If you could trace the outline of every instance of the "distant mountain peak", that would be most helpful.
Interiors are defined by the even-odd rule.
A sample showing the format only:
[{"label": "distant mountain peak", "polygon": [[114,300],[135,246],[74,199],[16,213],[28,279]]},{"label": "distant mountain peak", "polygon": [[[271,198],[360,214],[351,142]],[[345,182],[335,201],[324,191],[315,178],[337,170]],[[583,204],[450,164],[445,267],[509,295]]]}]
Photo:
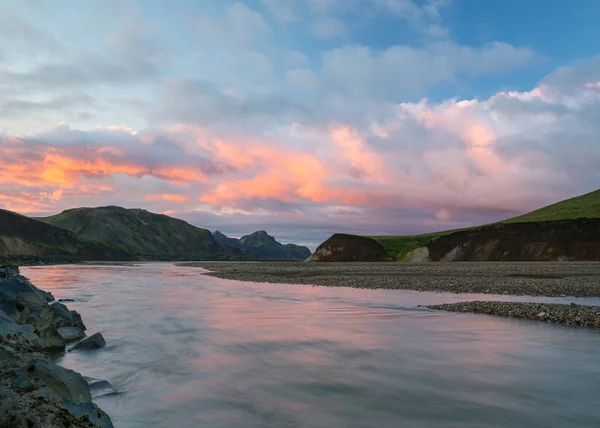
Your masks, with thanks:
[{"label": "distant mountain peak", "polygon": [[243,237],[239,239],[231,238],[218,231],[213,232],[213,237],[219,242],[230,245],[243,250],[258,258],[278,260],[304,260],[310,256],[310,251],[307,247],[303,247],[292,244],[281,244],[272,236],[263,230],[259,230]]}]

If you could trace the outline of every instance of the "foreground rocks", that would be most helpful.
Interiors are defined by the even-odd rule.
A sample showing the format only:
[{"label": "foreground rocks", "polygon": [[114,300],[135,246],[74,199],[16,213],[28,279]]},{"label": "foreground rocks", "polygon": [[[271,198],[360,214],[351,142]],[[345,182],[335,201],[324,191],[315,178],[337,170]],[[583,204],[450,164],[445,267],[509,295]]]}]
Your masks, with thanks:
[{"label": "foreground rocks", "polygon": [[589,297],[600,296],[600,263],[576,262],[518,262],[488,263],[484,262],[442,263],[257,263],[231,262],[198,262],[183,265],[202,267],[211,271],[208,275],[226,279],[256,282],[317,285],[377,289],[396,289],[459,293],[501,294],[541,296],[568,296]]},{"label": "foreground rocks", "polygon": [[70,310],[63,304],[55,302],[51,294],[37,288],[26,278],[20,275],[17,266],[0,265],[0,428],[7,427],[15,428],[91,427],[109,428],[113,426],[109,416],[93,404],[89,384],[80,374],[56,365],[44,351],[51,349],[64,350],[66,343],[85,336],[85,327],[78,313]]},{"label": "foreground rocks", "polygon": [[484,314],[548,322],[554,323],[592,327],[600,327],[600,306],[586,306],[574,304],[560,304],[513,302],[483,301],[473,301],[471,302],[465,302],[428,306],[429,309],[456,312]]}]

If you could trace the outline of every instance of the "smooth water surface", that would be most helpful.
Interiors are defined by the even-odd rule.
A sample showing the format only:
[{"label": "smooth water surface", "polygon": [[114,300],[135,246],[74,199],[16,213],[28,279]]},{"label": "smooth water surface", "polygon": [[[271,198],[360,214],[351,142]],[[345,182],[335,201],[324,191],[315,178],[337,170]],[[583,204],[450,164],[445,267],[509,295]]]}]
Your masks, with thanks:
[{"label": "smooth water surface", "polygon": [[100,351],[68,353],[58,363],[88,376],[109,380],[119,392],[94,399],[112,417],[116,427],[480,427],[600,427],[600,331],[480,315],[433,312],[415,306],[466,300],[530,300],[600,304],[598,299],[560,299],[447,294],[245,283],[204,276],[201,269],[156,263],[131,266],[63,266],[23,268],[23,273],[41,288],[51,291],[57,298],[74,298],[76,302],[66,304],[81,313],[90,334],[101,330],[109,345]]}]

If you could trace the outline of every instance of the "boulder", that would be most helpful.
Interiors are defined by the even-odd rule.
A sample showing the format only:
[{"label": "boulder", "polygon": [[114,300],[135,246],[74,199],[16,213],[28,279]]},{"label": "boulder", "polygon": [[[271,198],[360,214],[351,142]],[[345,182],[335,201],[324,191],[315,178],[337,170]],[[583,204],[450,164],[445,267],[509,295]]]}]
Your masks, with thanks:
[{"label": "boulder", "polygon": [[387,262],[394,261],[393,257],[387,253],[383,246],[371,238],[354,235],[340,234],[334,234],[327,240],[321,244],[307,261],[314,262]]},{"label": "boulder", "polygon": [[58,334],[67,342],[71,342],[74,341],[79,340],[85,337],[86,335],[83,330],[77,327],[61,327],[57,329]]},{"label": "boulder", "polygon": [[34,368],[33,375],[44,381],[47,386],[72,403],[90,403],[92,399],[89,387],[83,376],[76,372],[59,366],[47,359],[39,359],[36,363]]},{"label": "boulder", "polygon": [[5,336],[15,334],[19,334],[23,336],[26,340],[37,342],[39,341],[39,337],[35,333],[33,326],[27,324],[23,325],[18,324],[10,317],[4,313],[5,312],[0,311],[0,336]]},{"label": "boulder", "polygon": [[56,302],[46,307],[40,314],[40,319],[39,323],[52,325],[57,328],[64,327],[77,327],[82,330],[86,330],[86,327],[83,322],[80,315],[75,311],[69,310],[63,303]]},{"label": "boulder", "polygon": [[36,307],[41,309],[46,306],[49,302],[54,300],[53,296],[49,293],[39,289],[35,286],[26,278],[22,276],[18,276],[13,279],[19,281],[19,290],[17,298],[17,303],[27,306],[34,312]]},{"label": "boulder", "polygon": [[108,381],[99,379],[85,377],[85,378],[88,383],[93,398],[96,398],[105,396],[115,394],[116,392],[114,388]]},{"label": "boulder", "polygon": [[0,310],[2,310],[19,322],[28,322],[22,318],[21,314],[24,310],[28,309],[30,313],[37,313],[44,309],[48,304],[48,302],[54,299],[51,293],[46,292],[37,288],[25,277],[18,275],[5,280],[0,280]]},{"label": "boulder", "polygon": [[26,321],[34,326],[37,333],[40,338],[40,343],[43,348],[48,349],[64,348],[67,342],[68,342],[58,330],[64,327],[73,327],[82,331],[86,328],[77,312],[68,310],[66,306],[58,302],[47,306],[38,314],[32,314]]},{"label": "boulder", "polygon": [[115,428],[109,416],[95,404],[91,402],[85,403],[75,403],[65,402],[65,406],[69,412],[80,420],[88,420],[101,428]]},{"label": "boulder", "polygon": [[101,333],[96,333],[82,340],[73,346],[70,350],[91,350],[98,349],[102,348],[106,346],[106,342]]}]

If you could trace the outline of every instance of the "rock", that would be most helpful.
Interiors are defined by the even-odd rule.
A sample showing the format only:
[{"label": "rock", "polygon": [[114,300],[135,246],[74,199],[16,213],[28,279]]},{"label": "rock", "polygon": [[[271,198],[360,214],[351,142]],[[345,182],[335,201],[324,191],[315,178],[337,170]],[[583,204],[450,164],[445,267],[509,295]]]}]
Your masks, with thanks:
[{"label": "rock", "polygon": [[99,379],[85,377],[85,378],[88,383],[93,398],[103,397],[103,396],[115,394],[116,392],[114,388],[108,381]]},{"label": "rock", "polygon": [[22,276],[18,276],[13,278],[19,282],[19,290],[17,298],[17,302],[29,307],[34,313],[36,307],[41,308],[45,307],[49,302],[54,300],[53,296],[49,293],[41,290],[33,285],[28,279]]},{"label": "rock", "polygon": [[540,312],[537,316],[538,318],[542,318],[546,316],[546,313],[544,312]]},{"label": "rock", "polygon": [[57,328],[62,327],[77,327],[83,330],[87,327],[84,325],[80,315],[75,311],[69,310],[64,304],[57,302],[47,306],[40,316],[42,321],[46,320]]},{"label": "rock", "polygon": [[[52,294],[41,290],[36,287],[25,277],[19,275],[9,279],[0,281],[0,308],[14,319],[23,318],[21,314],[26,308],[32,313],[37,313],[44,309],[53,298]],[[25,320],[20,322],[27,322]]]},{"label": "rock", "polygon": [[10,316],[14,317],[18,315],[17,306],[17,298],[20,286],[19,281],[13,278],[9,279],[0,281],[0,309]]},{"label": "rock", "polygon": [[5,279],[9,279],[20,274],[18,266],[14,264],[7,264],[9,263],[0,265],[0,280]]},{"label": "rock", "polygon": [[57,300],[59,301],[57,302],[72,302],[76,301],[74,299],[66,298],[61,298]]},{"label": "rock", "polygon": [[60,348],[64,348],[67,342],[58,330],[63,327],[74,327],[84,331],[85,327],[80,316],[76,311],[69,311],[65,305],[57,302],[46,306],[41,312],[30,317],[28,321],[34,326],[37,333],[40,338],[40,342],[43,348],[49,349]]},{"label": "rock", "polygon": [[91,423],[95,424],[101,428],[115,428],[109,416],[96,405],[93,403],[76,403],[65,403],[65,404],[68,411],[80,420],[88,419]]},{"label": "rock", "polygon": [[75,341],[83,338],[86,336],[83,330],[77,327],[61,327],[57,329],[57,333],[67,342]]},{"label": "rock", "polygon": [[370,238],[355,235],[339,234],[334,234],[327,240],[320,245],[307,261],[314,262],[373,262],[394,261],[393,257],[388,254],[382,245]]},{"label": "rock", "polygon": [[67,343],[59,333],[56,327],[51,325],[45,327],[42,329],[35,329],[39,337],[39,342],[43,349],[48,350],[63,350]]},{"label": "rock", "polygon": [[27,324],[23,325],[18,324],[10,317],[4,313],[5,312],[0,311],[0,336],[5,336],[13,334],[20,334],[27,340],[38,342],[39,338],[35,333],[33,326]]},{"label": "rock", "polygon": [[55,391],[68,400],[74,403],[87,403],[91,402],[91,395],[89,387],[83,376],[71,370],[66,369],[55,364],[47,359],[39,359],[35,365],[33,374],[43,380],[49,388]]},{"label": "rock", "polygon": [[73,346],[69,351],[74,350],[91,350],[98,349],[102,348],[106,346],[106,342],[101,333],[96,333],[91,336],[82,340]]},{"label": "rock", "polygon": [[[52,295],[39,289],[16,271],[0,266],[0,427],[22,428],[85,427],[113,427],[110,417],[93,403],[88,383],[80,374],[54,364],[42,350],[46,348],[64,348],[67,340],[75,340],[85,336],[85,327],[79,314],[60,303],[49,304],[53,299]],[[96,385],[97,393],[104,394],[115,392],[107,382]],[[104,346],[104,339],[99,335],[87,346],[94,347]]]}]

